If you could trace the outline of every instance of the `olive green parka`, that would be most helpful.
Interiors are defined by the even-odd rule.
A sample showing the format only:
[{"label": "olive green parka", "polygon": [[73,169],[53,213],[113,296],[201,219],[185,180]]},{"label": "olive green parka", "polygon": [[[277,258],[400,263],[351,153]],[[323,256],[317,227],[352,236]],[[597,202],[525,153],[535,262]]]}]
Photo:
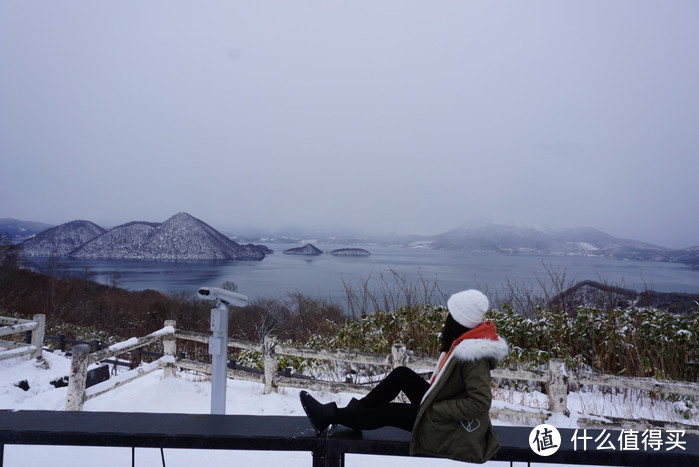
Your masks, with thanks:
[{"label": "olive green parka", "polygon": [[[422,401],[413,429],[410,447],[410,455],[423,455],[448,458],[461,461],[476,463],[484,463],[494,455],[500,446],[499,439],[492,427],[489,415],[492,397],[490,370],[510,352],[504,339],[497,336],[497,340],[483,338],[462,340],[451,352]],[[440,361],[447,356],[442,354]]]}]

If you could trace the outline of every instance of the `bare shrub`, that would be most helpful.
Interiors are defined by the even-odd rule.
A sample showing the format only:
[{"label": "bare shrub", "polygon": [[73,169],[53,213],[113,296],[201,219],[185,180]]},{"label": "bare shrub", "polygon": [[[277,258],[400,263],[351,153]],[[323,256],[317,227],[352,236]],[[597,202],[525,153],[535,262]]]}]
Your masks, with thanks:
[{"label": "bare shrub", "polygon": [[282,340],[290,340],[298,342],[306,342],[313,336],[327,336],[331,329],[331,324],[339,324],[344,322],[348,319],[343,309],[338,305],[322,298],[316,298],[297,292],[291,292],[285,300],[273,299],[259,299],[249,304],[245,308],[235,309],[231,312],[230,327],[232,334],[240,338],[261,342],[265,335],[272,334]]},{"label": "bare shrub", "polygon": [[245,308],[233,308],[230,313],[229,324],[230,336],[242,339],[257,342],[262,342],[265,336],[269,334],[277,335],[282,329],[285,321],[290,312],[280,300],[262,298],[250,303]]},{"label": "bare shrub", "polygon": [[437,278],[428,281],[420,272],[416,280],[412,280],[390,268],[390,274],[379,273],[378,286],[372,288],[371,284],[372,274],[362,280],[347,281],[343,279],[348,313],[354,319],[364,315],[379,312],[388,313],[403,306],[412,307],[419,305],[436,304],[446,303],[446,297],[439,287]]}]

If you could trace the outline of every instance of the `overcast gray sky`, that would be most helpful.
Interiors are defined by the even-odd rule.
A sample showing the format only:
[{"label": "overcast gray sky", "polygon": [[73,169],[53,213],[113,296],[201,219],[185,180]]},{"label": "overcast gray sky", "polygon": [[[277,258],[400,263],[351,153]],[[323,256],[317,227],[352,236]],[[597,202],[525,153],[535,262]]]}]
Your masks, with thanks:
[{"label": "overcast gray sky", "polygon": [[614,235],[674,247],[699,245],[699,1],[340,1],[120,1],[0,1],[0,216],[54,223],[86,218],[106,227],[134,220],[161,222],[183,210],[220,229],[286,227],[291,226],[345,228],[374,233],[437,234],[463,224],[490,222],[549,228],[592,226]]}]

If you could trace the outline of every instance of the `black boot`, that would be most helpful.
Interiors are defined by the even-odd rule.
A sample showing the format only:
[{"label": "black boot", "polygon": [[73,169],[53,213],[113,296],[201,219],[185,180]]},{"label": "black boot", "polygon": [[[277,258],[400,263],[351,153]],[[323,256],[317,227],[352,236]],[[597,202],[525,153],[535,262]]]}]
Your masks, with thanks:
[{"label": "black boot", "polygon": [[336,422],[337,412],[337,406],[335,402],[332,402],[327,404],[323,404],[314,399],[307,391],[300,391],[300,398],[302,406],[308,418],[318,434],[320,434],[328,428],[332,424]]}]

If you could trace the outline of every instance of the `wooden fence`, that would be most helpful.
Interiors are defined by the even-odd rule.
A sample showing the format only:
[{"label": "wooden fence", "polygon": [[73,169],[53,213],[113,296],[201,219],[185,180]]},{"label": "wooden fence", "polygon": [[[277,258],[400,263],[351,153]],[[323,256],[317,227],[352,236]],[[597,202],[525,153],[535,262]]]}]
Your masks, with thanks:
[{"label": "wooden fence", "polygon": [[[6,317],[0,317],[0,347],[8,350],[0,351],[0,360],[3,360],[29,354],[33,358],[40,357],[42,352],[45,328],[45,315],[41,314],[37,314],[30,320]],[[22,342],[1,339],[3,337],[15,334],[23,334],[31,331],[31,338],[29,342],[22,340]]]},{"label": "wooden fence", "polygon": [[[90,353],[88,345],[74,345],[66,401],[66,410],[81,410],[85,401],[158,369],[163,369],[166,376],[174,375],[177,368],[211,374],[211,364],[177,357],[177,340],[197,342],[208,345],[209,334],[176,329],[176,321],[165,321],[163,328],[144,337],[134,338]],[[227,377],[264,384],[264,393],[268,394],[280,387],[288,387],[337,392],[368,393],[372,385],[296,377],[288,372],[278,372],[278,358],[282,356],[383,367],[387,370],[403,365],[426,373],[434,369],[437,360],[416,358],[409,353],[404,345],[395,343],[389,356],[357,352],[300,348],[278,342],[273,336],[267,336],[261,344],[237,339],[228,339],[228,347],[258,352],[263,356],[263,371],[253,372],[238,368],[227,368]],[[548,411],[537,408],[492,408],[492,415],[496,417],[520,417],[546,420],[553,412],[568,415],[568,392],[586,386],[597,386],[637,390],[660,394],[673,394],[698,398],[699,387],[697,383],[572,372],[567,371],[563,360],[551,358],[546,369],[534,370],[496,368],[490,372],[494,380],[536,382],[542,384],[548,397]],[[0,317],[0,337],[15,334],[31,334],[31,338],[20,342],[0,339],[0,346],[8,350],[0,351],[0,360],[29,355],[33,358],[41,356],[44,338],[45,316],[38,313],[32,320]],[[154,361],[86,389],[86,377],[89,366],[158,342],[162,345],[162,356]],[[633,428],[635,420],[614,419],[616,424],[628,428]],[[698,430],[699,426],[674,423],[676,427]]]},{"label": "wooden fence", "polygon": [[[192,341],[208,345],[209,335],[185,330],[177,330],[175,321],[165,321],[165,327],[145,337],[131,339],[90,354],[88,345],[73,346],[73,358],[65,410],[81,410],[84,401],[110,390],[163,367],[165,376],[174,375],[177,368],[211,374],[211,364],[177,357],[177,340]],[[434,369],[437,360],[416,358],[410,355],[403,344],[395,344],[390,355],[380,355],[345,351],[299,348],[278,342],[274,337],[268,336],[261,344],[235,339],[228,339],[228,347],[259,352],[263,355],[264,371],[252,372],[234,368],[227,368],[227,377],[263,383],[265,395],[282,387],[288,387],[337,392],[366,393],[370,391],[371,385],[297,377],[278,371],[278,356],[285,356],[345,363],[381,366],[387,370],[403,365],[427,372]],[[662,394],[673,394],[694,397],[699,396],[699,384],[695,383],[647,378],[635,378],[567,372],[563,360],[551,359],[546,369],[532,370],[498,368],[491,371],[492,377],[497,380],[516,380],[542,383],[548,398],[548,410],[533,408],[510,409],[506,408],[493,408],[490,413],[495,417],[521,417],[545,420],[553,413],[569,414],[567,398],[569,391],[588,385],[641,390]],[[85,380],[88,365],[112,358],[162,340],[163,356],[153,362],[86,389]],[[613,424],[627,428],[641,426],[649,421],[615,419]],[[664,425],[697,431],[699,426],[674,423]],[[589,420],[590,426],[600,422]],[[665,422],[652,421],[656,426]]]}]

